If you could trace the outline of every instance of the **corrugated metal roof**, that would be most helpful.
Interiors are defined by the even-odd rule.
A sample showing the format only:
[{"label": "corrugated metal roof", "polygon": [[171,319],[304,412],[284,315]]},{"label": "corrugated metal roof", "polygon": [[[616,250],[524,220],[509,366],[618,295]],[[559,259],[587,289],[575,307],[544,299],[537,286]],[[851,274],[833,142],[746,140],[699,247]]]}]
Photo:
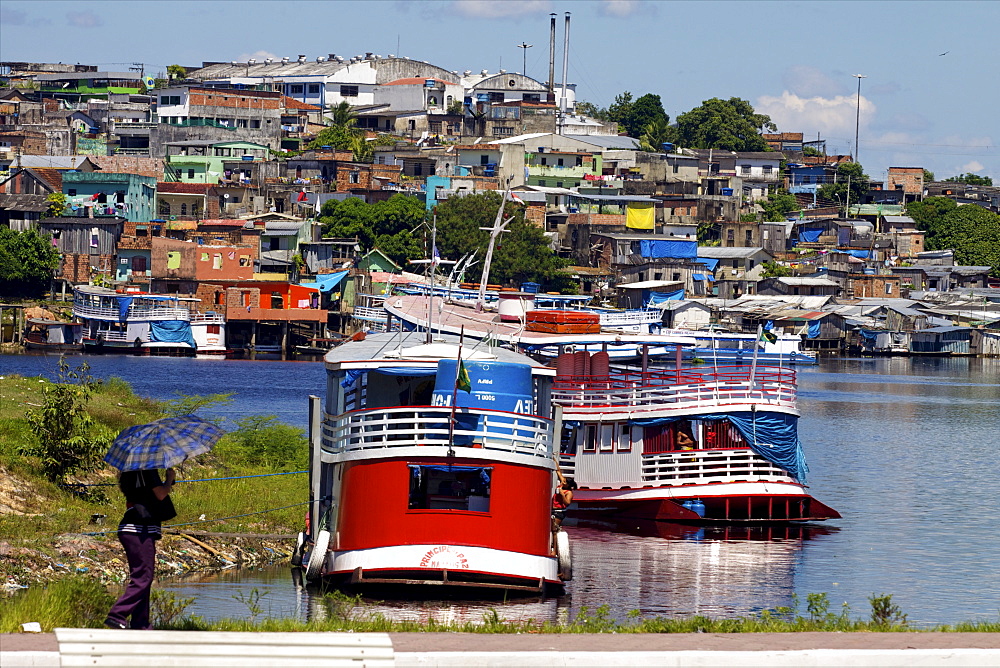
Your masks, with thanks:
[{"label": "corrugated metal roof", "polygon": [[606,149],[638,149],[640,144],[638,140],[627,136],[607,135],[582,135],[566,134],[565,137]]},{"label": "corrugated metal roof", "polygon": [[728,247],[706,246],[698,246],[698,256],[706,258],[715,259],[745,258],[765,250],[761,247]]}]

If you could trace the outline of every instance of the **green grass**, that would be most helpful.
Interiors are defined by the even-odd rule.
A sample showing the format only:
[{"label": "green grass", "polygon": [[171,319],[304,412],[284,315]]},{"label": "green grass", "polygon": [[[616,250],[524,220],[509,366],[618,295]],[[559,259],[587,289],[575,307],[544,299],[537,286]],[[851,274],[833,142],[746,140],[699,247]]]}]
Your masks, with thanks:
[{"label": "green grass", "polygon": [[27,622],[39,622],[46,632],[56,627],[100,627],[115,599],[102,584],[89,578],[75,576],[51,582],[43,586],[33,587],[2,600],[0,607],[0,633],[20,632],[20,624]]}]

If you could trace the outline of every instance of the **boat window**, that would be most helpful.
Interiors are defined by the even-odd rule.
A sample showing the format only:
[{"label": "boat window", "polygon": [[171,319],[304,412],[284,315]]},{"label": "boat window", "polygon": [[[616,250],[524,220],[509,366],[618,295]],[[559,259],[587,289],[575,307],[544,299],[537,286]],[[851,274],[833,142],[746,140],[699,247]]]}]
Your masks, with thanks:
[{"label": "boat window", "polygon": [[489,511],[492,476],[493,471],[492,467],[440,466],[410,464],[409,510],[459,510],[485,513]]},{"label": "boat window", "polygon": [[719,421],[705,421],[704,428],[705,448],[744,448],[749,447],[736,427],[726,420]]},{"label": "boat window", "polygon": [[622,423],[618,444],[618,451],[631,451],[632,447],[632,435],[633,427],[628,423]]},{"label": "boat window", "polygon": [[597,435],[597,429],[596,425],[587,425],[586,428],[584,444],[584,452],[591,452],[596,451]]}]

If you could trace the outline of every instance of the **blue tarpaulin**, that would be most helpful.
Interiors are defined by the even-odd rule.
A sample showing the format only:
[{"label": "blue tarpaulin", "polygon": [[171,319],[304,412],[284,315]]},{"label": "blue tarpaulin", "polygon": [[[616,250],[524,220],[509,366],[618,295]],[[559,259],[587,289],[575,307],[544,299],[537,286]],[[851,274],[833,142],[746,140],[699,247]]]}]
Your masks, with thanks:
[{"label": "blue tarpaulin", "polygon": [[873,342],[877,339],[878,335],[885,332],[879,331],[872,331],[861,329],[859,329],[858,332],[863,338],[869,341]]},{"label": "blue tarpaulin", "polygon": [[797,435],[797,417],[789,414],[770,412],[737,411],[723,414],[707,414],[692,416],[656,418],[632,420],[631,424],[638,426],[655,426],[667,424],[683,419],[714,420],[728,420],[739,432],[750,448],[757,454],[788,471],[800,482],[805,482],[808,469]]},{"label": "blue tarpaulin", "polygon": [[644,297],[647,307],[655,306],[661,303],[671,300],[683,300],[685,297],[685,293],[683,289],[671,292],[664,292],[648,291],[648,296],[644,293]]},{"label": "blue tarpaulin", "polygon": [[695,273],[692,276],[693,280],[700,281],[706,280],[705,274]]},{"label": "blue tarpaulin", "polygon": [[806,228],[800,227],[798,231],[799,240],[803,242],[814,243],[818,242],[819,238],[822,234],[824,228]]},{"label": "blue tarpaulin", "polygon": [[132,301],[132,296],[121,296],[116,298],[118,302],[119,314],[119,322],[124,323],[127,321],[127,313]]},{"label": "blue tarpaulin", "polygon": [[697,257],[697,241],[655,240],[647,240],[640,240],[640,255],[645,258],[682,258],[693,259]]},{"label": "blue tarpaulin", "polygon": [[314,288],[318,288],[321,293],[328,293],[341,282],[340,281],[349,273],[346,270],[331,274],[323,274],[316,276],[316,283],[305,283],[299,284],[305,287]]},{"label": "blue tarpaulin", "polygon": [[821,323],[819,320],[809,321],[807,338],[814,339],[820,336],[821,327]]},{"label": "blue tarpaulin", "polygon": [[707,269],[714,272],[720,260],[716,258],[710,258],[698,257],[697,261],[706,265]]},{"label": "blue tarpaulin", "polygon": [[197,348],[191,330],[190,322],[178,320],[166,321],[150,321],[150,340],[156,342],[172,342],[185,343],[192,348]]},{"label": "blue tarpaulin", "polygon": [[837,252],[845,253],[853,257],[863,259],[876,259],[876,254],[874,250],[839,249],[838,247]]}]

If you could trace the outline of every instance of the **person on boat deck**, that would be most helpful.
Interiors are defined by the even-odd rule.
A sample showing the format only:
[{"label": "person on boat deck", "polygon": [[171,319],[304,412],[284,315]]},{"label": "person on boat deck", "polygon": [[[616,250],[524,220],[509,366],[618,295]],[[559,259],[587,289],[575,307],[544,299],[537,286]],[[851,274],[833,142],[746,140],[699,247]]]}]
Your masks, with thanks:
[{"label": "person on boat deck", "polygon": [[565,517],[568,506],[572,503],[577,485],[574,480],[565,478],[565,477],[557,465],[556,472],[560,482],[556,489],[552,499],[553,511],[553,529],[556,533],[561,526],[562,522]]},{"label": "person on boat deck", "polygon": [[129,568],[129,581],[123,593],[109,611],[105,625],[117,629],[150,629],[150,596],[155,567],[156,542],[162,535],[161,522],[176,516],[169,496],[176,478],[175,469],[167,468],[163,482],[155,469],[122,472],[119,476],[119,486],[125,497],[127,509],[118,527],[118,537],[125,551]]},{"label": "person on boat deck", "polygon": [[677,423],[676,430],[675,443],[677,450],[693,450],[697,446],[693,436],[691,423],[688,421],[681,421]]}]

